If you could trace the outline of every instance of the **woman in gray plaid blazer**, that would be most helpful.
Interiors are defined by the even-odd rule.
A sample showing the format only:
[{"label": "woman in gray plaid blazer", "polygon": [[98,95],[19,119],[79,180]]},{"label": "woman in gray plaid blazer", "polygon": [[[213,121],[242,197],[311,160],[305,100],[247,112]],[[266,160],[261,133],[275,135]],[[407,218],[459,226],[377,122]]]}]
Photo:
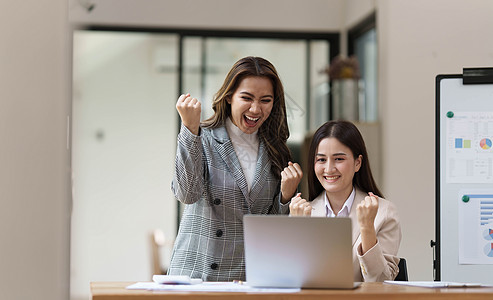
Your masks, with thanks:
[{"label": "woman in gray plaid blazer", "polygon": [[206,281],[220,281],[245,280],[243,228],[243,215],[248,214],[286,214],[289,210],[288,203],[293,196],[302,177],[301,166],[290,162],[291,157],[286,141],[289,136],[283,87],[276,70],[270,62],[260,57],[245,57],[234,64],[213,101],[214,115],[200,124],[201,103],[189,94],[180,95],[176,105],[182,121],[178,142],[172,190],[179,201],[186,204],[174,247],[168,274],[173,275],[186,275]]}]

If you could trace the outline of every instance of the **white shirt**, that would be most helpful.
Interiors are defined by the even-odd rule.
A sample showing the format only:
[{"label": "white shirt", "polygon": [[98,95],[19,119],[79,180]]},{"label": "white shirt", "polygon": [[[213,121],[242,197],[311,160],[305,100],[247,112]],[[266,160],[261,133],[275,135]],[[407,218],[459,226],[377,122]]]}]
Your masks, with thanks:
[{"label": "white shirt", "polygon": [[248,191],[250,191],[254,179],[257,161],[259,147],[258,130],[251,134],[247,134],[242,131],[235,125],[233,123],[229,117],[226,122],[226,128],[232,143],[241,166],[248,186]]},{"label": "white shirt", "polygon": [[352,192],[344,203],[343,207],[341,209],[337,214],[337,215],[334,213],[328,200],[327,195],[326,193],[322,194],[324,195],[324,200],[326,211],[326,216],[329,217],[348,217],[351,210],[351,208],[353,204],[355,196],[355,190],[353,186]]}]

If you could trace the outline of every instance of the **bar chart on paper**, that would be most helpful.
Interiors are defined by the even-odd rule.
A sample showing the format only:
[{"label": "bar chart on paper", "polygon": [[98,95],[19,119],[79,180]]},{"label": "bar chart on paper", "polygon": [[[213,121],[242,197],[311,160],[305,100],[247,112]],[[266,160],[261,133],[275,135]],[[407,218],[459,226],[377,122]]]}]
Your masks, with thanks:
[{"label": "bar chart on paper", "polygon": [[484,246],[484,252],[486,256],[493,258],[493,195],[487,195],[492,197],[487,200],[482,200],[480,203],[481,225],[483,229],[483,239],[489,242]]},{"label": "bar chart on paper", "polygon": [[459,249],[459,264],[493,264],[493,191],[468,191],[462,190],[459,194],[459,235],[461,247]]}]

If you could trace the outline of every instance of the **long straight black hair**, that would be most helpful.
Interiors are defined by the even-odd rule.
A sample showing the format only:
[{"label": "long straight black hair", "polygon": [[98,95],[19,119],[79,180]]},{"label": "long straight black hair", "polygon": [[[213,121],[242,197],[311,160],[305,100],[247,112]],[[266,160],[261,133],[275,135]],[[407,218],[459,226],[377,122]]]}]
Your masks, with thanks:
[{"label": "long straight black hair", "polygon": [[324,189],[323,187],[317,178],[314,170],[315,158],[320,141],[330,137],[335,138],[350,149],[355,159],[360,155],[362,156],[361,166],[358,172],[355,173],[353,179],[353,185],[366,193],[371,192],[383,198],[383,195],[378,188],[373,178],[366,148],[363,138],[360,132],[354,124],[348,121],[341,121],[329,121],[322,125],[315,133],[311,142],[308,157],[308,162],[310,169],[308,174],[309,196],[309,201],[314,200]]}]

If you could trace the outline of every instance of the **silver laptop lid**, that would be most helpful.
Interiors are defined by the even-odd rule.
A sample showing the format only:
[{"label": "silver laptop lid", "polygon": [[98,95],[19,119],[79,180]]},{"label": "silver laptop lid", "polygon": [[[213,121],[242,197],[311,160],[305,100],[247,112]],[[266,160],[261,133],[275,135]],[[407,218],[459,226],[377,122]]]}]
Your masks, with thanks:
[{"label": "silver laptop lid", "polygon": [[244,215],[244,231],[246,274],[247,285],[258,287],[291,287],[314,288],[354,288],[353,280],[351,222],[350,218],[302,217],[291,217],[284,215]]}]

